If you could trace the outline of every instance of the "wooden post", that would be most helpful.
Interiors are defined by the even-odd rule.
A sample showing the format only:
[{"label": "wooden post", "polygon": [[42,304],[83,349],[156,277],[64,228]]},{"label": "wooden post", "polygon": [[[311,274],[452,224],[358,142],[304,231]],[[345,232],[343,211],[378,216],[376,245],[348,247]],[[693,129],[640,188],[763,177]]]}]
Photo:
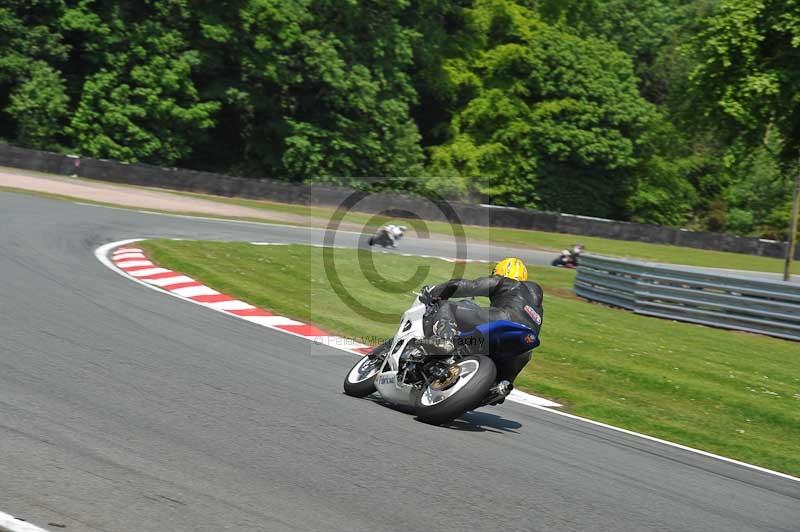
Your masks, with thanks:
[{"label": "wooden post", "polygon": [[791,217],[789,232],[789,239],[787,248],[783,281],[789,281],[791,276],[791,265],[794,257],[797,240],[798,213],[800,210],[800,163],[796,171],[795,182],[793,192],[793,197]]}]

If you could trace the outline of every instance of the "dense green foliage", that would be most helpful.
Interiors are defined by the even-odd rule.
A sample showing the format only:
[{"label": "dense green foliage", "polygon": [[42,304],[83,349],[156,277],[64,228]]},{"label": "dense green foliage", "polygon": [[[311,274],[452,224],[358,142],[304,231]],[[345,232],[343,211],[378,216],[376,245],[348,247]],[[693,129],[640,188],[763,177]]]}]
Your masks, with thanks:
[{"label": "dense green foliage", "polygon": [[479,3],[472,12],[468,29],[477,50],[446,62],[445,69],[456,91],[471,96],[451,119],[451,141],[432,150],[433,168],[440,173],[463,176],[462,183],[501,203],[565,211],[576,210],[584,214],[622,216],[625,209],[624,201],[635,181],[634,171],[639,153],[638,142],[652,114],[650,107],[639,95],[629,57],[608,42],[571,36],[532,17],[530,11],[511,2],[496,0]]},{"label": "dense green foliage", "polygon": [[788,225],[792,181],[787,178],[791,170],[800,171],[795,164],[800,157],[800,0],[725,0],[690,44],[698,62],[690,75],[696,108],[704,111],[704,123],[713,124],[727,147],[726,154],[730,166],[747,173],[748,179],[734,180],[727,194],[733,208],[728,214],[727,227],[744,232],[760,227],[762,233],[778,232]]},{"label": "dense green foliage", "polygon": [[404,177],[387,186],[431,188],[450,197],[647,222],[779,237],[787,226],[791,172],[800,147],[800,0],[234,0],[227,2],[152,0],[101,2],[97,0],[0,0],[0,139],[20,145],[104,157],[291,180],[362,185],[371,177]]}]

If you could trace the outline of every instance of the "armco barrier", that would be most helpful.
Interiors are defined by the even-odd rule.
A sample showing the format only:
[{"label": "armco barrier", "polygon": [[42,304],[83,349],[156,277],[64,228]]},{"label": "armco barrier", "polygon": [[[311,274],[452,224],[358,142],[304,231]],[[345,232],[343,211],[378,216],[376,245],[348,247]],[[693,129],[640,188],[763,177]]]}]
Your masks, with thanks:
[{"label": "armco barrier", "polygon": [[711,326],[757,333],[800,341],[800,285],[795,284],[702,272],[641,262],[594,256],[584,256],[578,269],[574,287],[576,294],[589,300],[624,308],[640,314]]},{"label": "armco barrier", "polygon": [[[22,148],[0,143],[0,165],[36,171],[68,175],[119,183],[172,189],[308,205],[338,206],[355,191],[346,187],[301,184],[271,179],[244,178],[178,168],[165,168],[144,164],[127,164],[114,161],[66,155]],[[664,244],[782,258],[786,249],[786,243],[717,233],[685,230],[677,228],[507,207],[447,202],[462,223],[470,225],[536,230],[571,234],[564,238],[564,248],[576,242],[579,235]],[[441,210],[429,202],[421,202],[418,196],[395,193],[370,194],[353,209],[365,213],[399,216],[406,212],[412,212],[427,220],[448,221]],[[800,245],[795,256],[800,260]]]}]

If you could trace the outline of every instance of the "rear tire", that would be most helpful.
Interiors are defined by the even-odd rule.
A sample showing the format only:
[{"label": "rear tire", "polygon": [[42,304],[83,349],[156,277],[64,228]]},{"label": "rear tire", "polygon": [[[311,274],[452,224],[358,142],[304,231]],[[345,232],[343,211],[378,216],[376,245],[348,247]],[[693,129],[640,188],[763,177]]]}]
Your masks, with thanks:
[{"label": "rear tire", "polygon": [[[448,422],[481,405],[489,390],[494,384],[497,371],[494,362],[488,357],[481,355],[466,357],[455,363],[462,368],[462,373],[457,379],[468,379],[462,383],[456,382],[450,387],[437,395],[429,385],[417,398],[415,410],[419,420],[430,424],[439,425]],[[465,375],[463,371],[471,371]]]},{"label": "rear tire", "polygon": [[370,354],[359,359],[351,369],[345,378],[343,387],[345,394],[354,397],[363,398],[375,392],[376,388],[374,382],[374,378],[378,373],[385,357],[385,352],[387,352],[391,346],[391,341],[387,341],[375,348]]}]

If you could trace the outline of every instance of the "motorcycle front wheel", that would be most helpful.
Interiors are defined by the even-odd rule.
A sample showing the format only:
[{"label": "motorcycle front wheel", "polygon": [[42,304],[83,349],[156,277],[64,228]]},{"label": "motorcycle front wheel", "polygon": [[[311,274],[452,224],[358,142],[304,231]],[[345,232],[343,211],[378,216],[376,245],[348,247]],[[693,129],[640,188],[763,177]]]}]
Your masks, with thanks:
[{"label": "motorcycle front wheel", "polygon": [[415,412],[419,420],[429,424],[440,425],[450,421],[479,406],[494,383],[496,376],[496,366],[490,358],[482,355],[464,357],[451,365],[448,377],[431,382],[423,389],[416,402]]},{"label": "motorcycle front wheel", "polygon": [[375,377],[378,373],[385,357],[385,354],[391,346],[391,341],[388,341],[376,347],[368,356],[365,356],[358,360],[347,375],[344,381],[344,391],[347,395],[361,398],[374,393],[376,389],[374,382]]}]

